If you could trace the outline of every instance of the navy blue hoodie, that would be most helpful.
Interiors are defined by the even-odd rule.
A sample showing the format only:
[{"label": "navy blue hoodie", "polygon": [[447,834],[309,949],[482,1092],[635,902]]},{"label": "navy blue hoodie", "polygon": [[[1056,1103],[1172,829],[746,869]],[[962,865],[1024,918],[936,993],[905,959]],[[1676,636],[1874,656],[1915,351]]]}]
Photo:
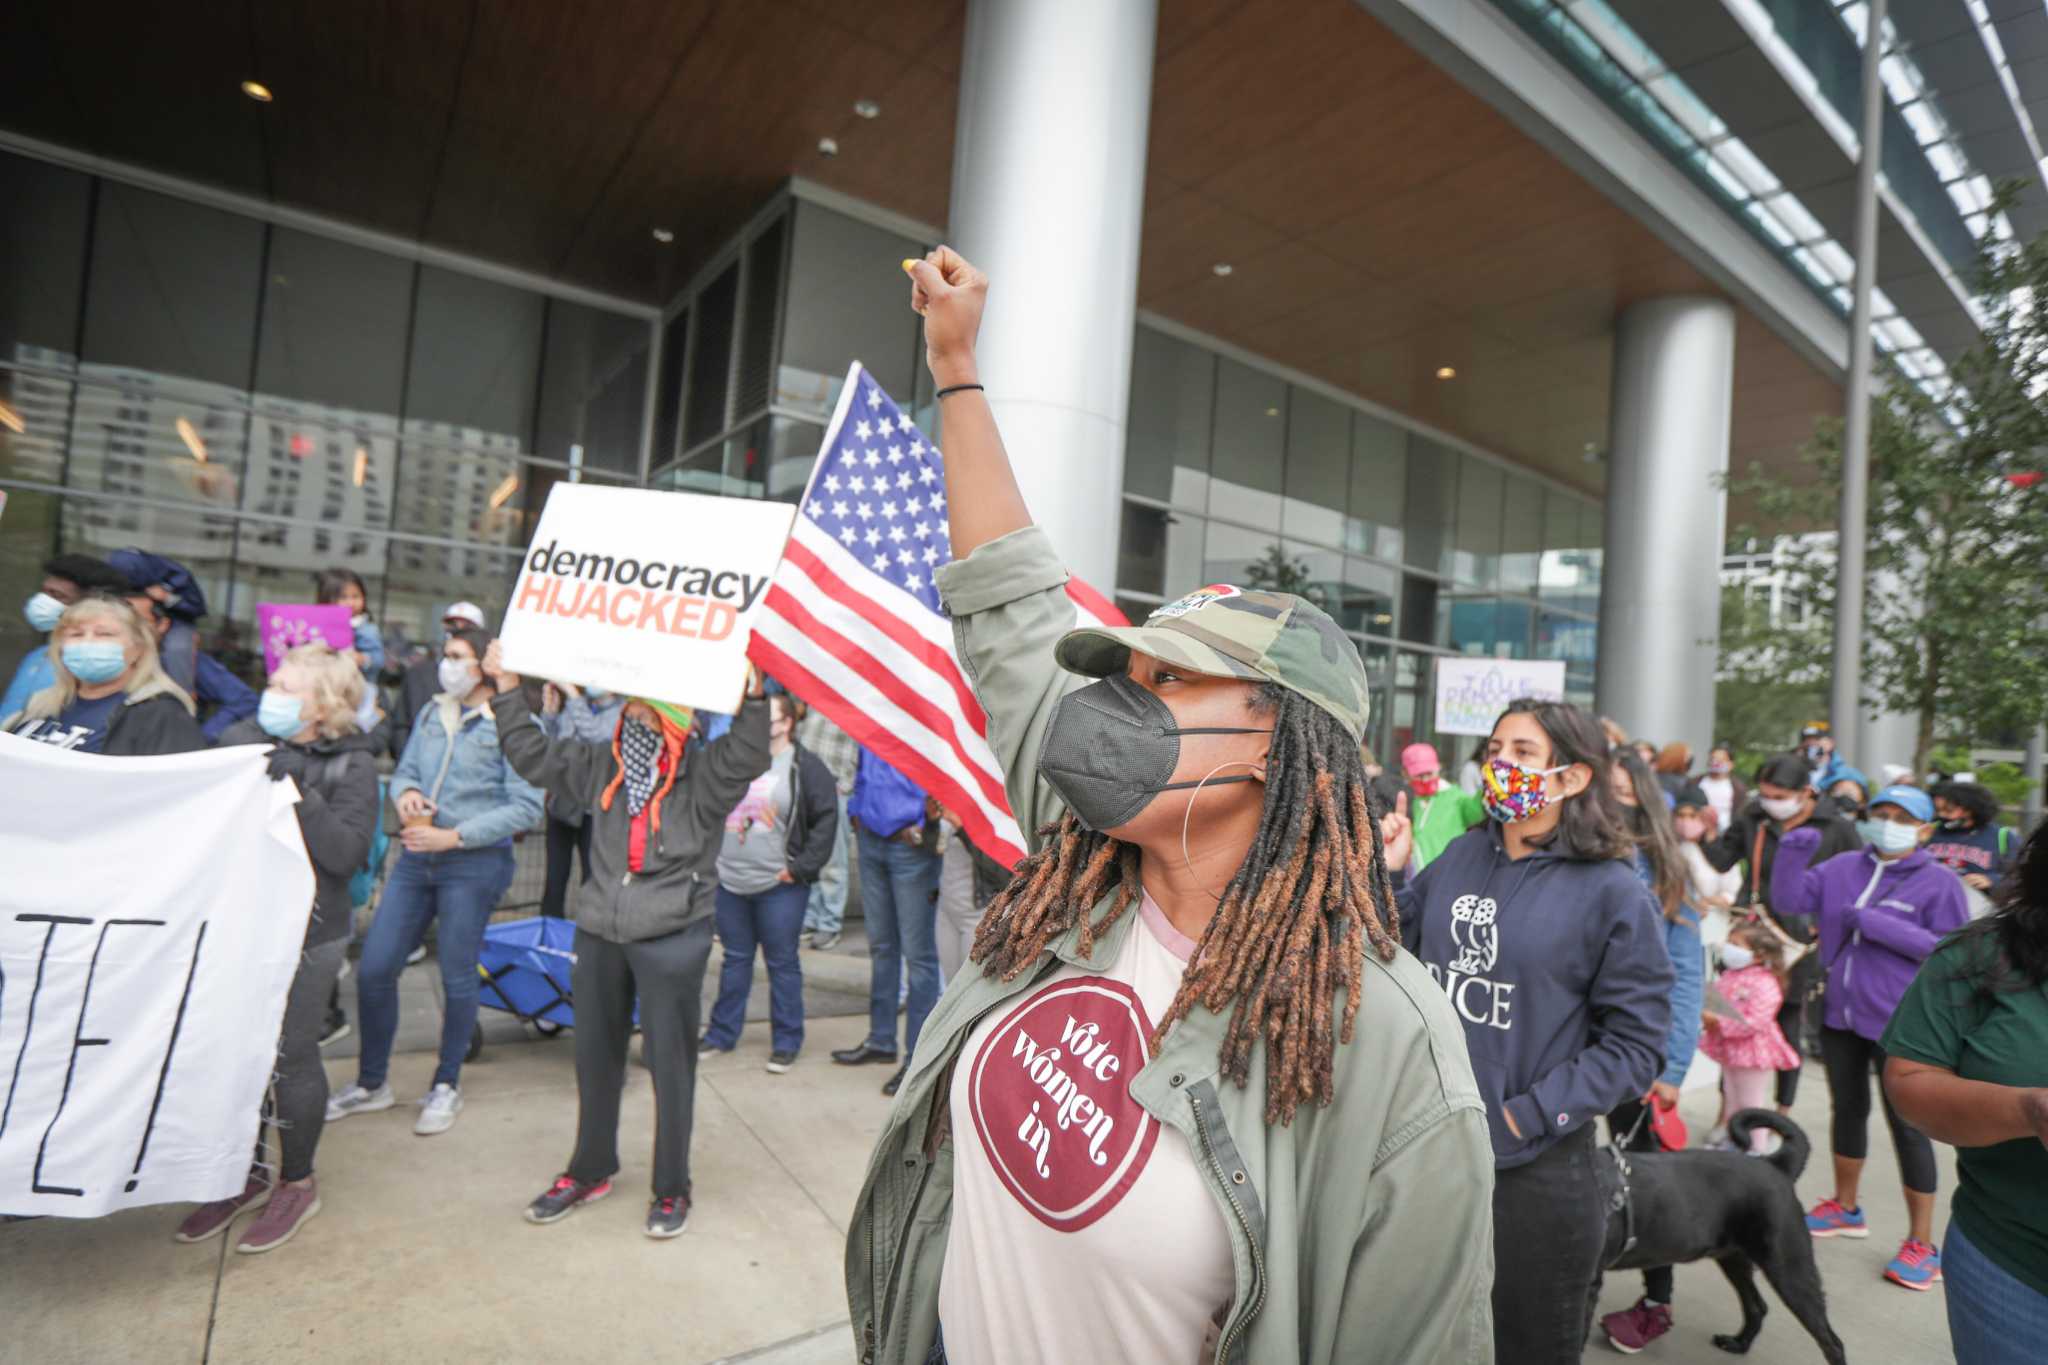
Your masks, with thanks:
[{"label": "navy blue hoodie", "polygon": [[[1498,1169],[1529,1163],[1563,1137],[1628,1100],[1642,1097],[1661,1071],[1675,976],[1656,903],[1626,860],[1576,860],[1545,849],[1510,861],[1497,823],[1490,821],[1457,838],[1398,893],[1403,941],[1444,989],[1464,1026],[1470,1059],[1487,1111]],[[1503,1113],[1512,1113],[1522,1137],[1509,1132]]]}]

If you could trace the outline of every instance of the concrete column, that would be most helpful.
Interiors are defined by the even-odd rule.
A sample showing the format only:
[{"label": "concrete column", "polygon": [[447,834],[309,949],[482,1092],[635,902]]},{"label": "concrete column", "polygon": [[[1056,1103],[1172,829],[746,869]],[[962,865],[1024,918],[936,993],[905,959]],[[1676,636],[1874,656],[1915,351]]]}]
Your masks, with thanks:
[{"label": "concrete column", "polygon": [[1717,480],[1728,466],[1736,319],[1729,302],[1708,297],[1676,297],[1638,302],[1621,315],[1616,332],[1596,686],[1597,707],[1633,734],[1661,743],[1682,740],[1703,756],[1711,742],[1719,623],[1719,570],[1725,539],[1726,498]]},{"label": "concrete column", "polygon": [[951,244],[991,276],[991,291],[980,337],[979,369],[1031,511],[1076,573],[1106,593],[1114,586],[1156,26],[1156,0],[969,0],[950,202]]}]

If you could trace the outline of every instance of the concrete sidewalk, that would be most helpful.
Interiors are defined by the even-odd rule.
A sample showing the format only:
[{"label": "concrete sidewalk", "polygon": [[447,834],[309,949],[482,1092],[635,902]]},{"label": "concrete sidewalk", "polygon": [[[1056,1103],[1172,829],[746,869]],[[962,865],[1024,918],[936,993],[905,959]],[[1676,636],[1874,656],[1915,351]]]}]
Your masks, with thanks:
[{"label": "concrete sidewalk", "polygon": [[[184,1247],[170,1239],[184,1206],[142,1209],[96,1221],[43,1220],[0,1225],[0,1359],[50,1365],[144,1362],[341,1362],[427,1360],[572,1362],[748,1360],[753,1365],[822,1365],[854,1358],[840,1274],[845,1227],[887,1106],[878,1091],[887,1069],[834,1067],[826,1055],[863,1037],[864,1014],[811,1019],[803,1057],[787,1076],[766,1075],[766,1028],[750,1026],[738,1052],[702,1064],[693,1155],[696,1202],[687,1234],[666,1244],[642,1236],[651,1150],[651,1089],[644,1071],[630,1067],[621,1124],[623,1166],[613,1198],[545,1229],[524,1223],[520,1210],[561,1169],[572,1139],[576,1103],[569,1041],[494,1041],[464,1075],[465,1109],[452,1132],[428,1140],[413,1136],[411,1104],[329,1126],[319,1156],[323,1209],[288,1246],[266,1256],[235,1255],[224,1240]],[[1916,1295],[1878,1279],[1904,1228],[1895,1166],[1880,1119],[1874,1119],[1865,1201],[1874,1229],[1868,1241],[1831,1241],[1816,1247],[1834,1324],[1854,1361],[1951,1362],[1941,1290]],[[1679,1268],[1676,1330],[1644,1356],[1671,1365],[1723,1365],[1709,1337],[1738,1325],[1735,1296],[1712,1264]],[[1808,1204],[1830,1193],[1824,1079],[1813,1063],[1795,1113],[1820,1148],[1799,1189]],[[1767,1288],[1770,1317],[1748,1360],[1769,1365],[1817,1361],[1816,1347]],[[818,963],[804,956],[814,990],[864,984],[866,962]],[[392,1080],[402,1098],[420,1095],[434,1068],[430,1053],[397,1057]],[[1626,1307],[1639,1291],[1639,1276],[1611,1277],[1600,1311]],[[1684,1107],[1697,1135],[1711,1122],[1714,1096],[1695,1092]],[[1944,1191],[1936,1233],[1945,1228],[1953,1154],[1940,1147]],[[337,1059],[328,1068],[336,1082],[353,1077],[353,1062]],[[1596,1332],[1587,1359],[1617,1358]]]}]

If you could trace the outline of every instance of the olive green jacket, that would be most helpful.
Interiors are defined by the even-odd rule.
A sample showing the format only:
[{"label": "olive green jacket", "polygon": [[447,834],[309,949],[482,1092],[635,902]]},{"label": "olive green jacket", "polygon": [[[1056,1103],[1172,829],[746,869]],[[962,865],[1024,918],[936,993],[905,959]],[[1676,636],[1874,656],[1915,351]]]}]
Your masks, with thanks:
[{"label": "olive green jacket", "polygon": [[[1460,1025],[1421,965],[1404,950],[1389,964],[1368,953],[1354,1042],[1337,1050],[1333,1103],[1302,1108],[1288,1127],[1265,1124],[1265,1051],[1256,1048],[1244,1088],[1219,1076],[1219,1048],[1228,1020],[1199,1006],[1164,1038],[1159,1055],[1133,1077],[1130,1094],[1157,1120],[1185,1135],[1230,1235],[1236,1287],[1218,1336],[1218,1362],[1386,1362],[1404,1365],[1492,1361],[1492,1148]],[[925,1023],[918,1048],[877,1144],[849,1231],[846,1272],[853,1329],[864,1363],[924,1365],[938,1328],[938,1296],[951,1215],[953,1142],[975,1139],[947,1115],[951,1070],[970,1031],[988,1012],[1030,990],[1064,963],[1099,973],[1115,960],[1138,915],[1125,914],[1085,960],[1070,932],[1033,968],[1007,984],[963,968]],[[958,650],[989,718],[989,739],[1009,778],[1009,800],[1027,832],[1061,813],[1058,798],[1036,776],[1035,760],[1053,704],[1075,682],[1053,663],[1052,643],[1074,623],[1063,570],[1044,534],[1033,528],[1002,537],[940,572],[940,585],[954,618]]]}]

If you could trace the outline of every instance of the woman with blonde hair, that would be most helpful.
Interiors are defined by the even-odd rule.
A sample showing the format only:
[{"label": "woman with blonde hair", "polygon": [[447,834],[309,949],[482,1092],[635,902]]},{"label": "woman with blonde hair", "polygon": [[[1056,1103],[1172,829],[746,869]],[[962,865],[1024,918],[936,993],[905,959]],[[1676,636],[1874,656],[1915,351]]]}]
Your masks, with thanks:
[{"label": "woman with blonde hair", "polygon": [[0,721],[0,730],[73,751],[123,756],[168,754],[203,749],[208,744],[195,719],[193,699],[162,670],[153,628],[123,600],[97,594],[79,599],[65,609],[52,633],[49,649],[55,682],[33,695],[21,711]]},{"label": "woman with blonde hair", "polygon": [[368,854],[379,809],[375,739],[360,732],[356,717],[365,684],[353,660],[322,644],[305,644],[287,652],[262,695],[256,717],[235,722],[222,734],[221,745],[270,744],[269,773],[274,780],[293,778],[301,796],[295,811],[317,884],[301,960],[287,995],[270,1107],[281,1150],[280,1164],[273,1170],[261,1148],[241,1194],[203,1205],[184,1218],[175,1236],[180,1242],[203,1242],[223,1232],[238,1214],[261,1207],[262,1214],[246,1228],[235,1249],[254,1254],[281,1247],[321,1207],[312,1165],[324,1121],[329,1089],[319,1050],[330,998],[346,952],[352,905],[348,882]]}]

